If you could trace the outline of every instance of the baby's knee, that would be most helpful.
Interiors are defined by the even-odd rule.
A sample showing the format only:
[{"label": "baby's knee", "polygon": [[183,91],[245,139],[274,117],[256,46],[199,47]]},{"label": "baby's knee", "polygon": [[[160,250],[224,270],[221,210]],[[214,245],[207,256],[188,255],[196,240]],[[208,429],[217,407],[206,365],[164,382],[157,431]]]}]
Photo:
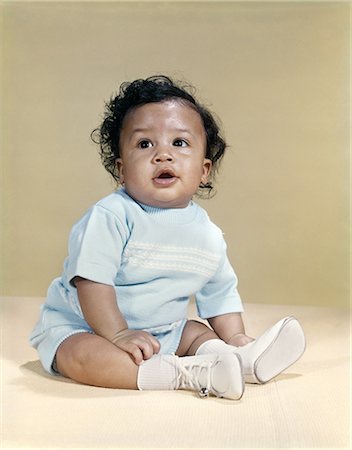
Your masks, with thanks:
[{"label": "baby's knee", "polygon": [[218,337],[214,331],[204,323],[194,320],[189,320],[186,325],[189,325],[189,331],[195,341],[195,339],[203,337],[209,337],[209,339],[217,338]]},{"label": "baby's knee", "polygon": [[193,355],[200,344],[208,340],[218,338],[215,332],[205,324],[194,320],[189,320],[186,324],[182,337],[180,345],[177,352],[179,356],[189,355]]},{"label": "baby's knee", "polygon": [[56,367],[59,373],[64,376],[70,378],[74,378],[74,375],[84,370],[84,368],[86,365],[88,357],[88,350],[86,340],[86,335],[89,333],[81,333],[69,337],[60,345],[56,353]]}]

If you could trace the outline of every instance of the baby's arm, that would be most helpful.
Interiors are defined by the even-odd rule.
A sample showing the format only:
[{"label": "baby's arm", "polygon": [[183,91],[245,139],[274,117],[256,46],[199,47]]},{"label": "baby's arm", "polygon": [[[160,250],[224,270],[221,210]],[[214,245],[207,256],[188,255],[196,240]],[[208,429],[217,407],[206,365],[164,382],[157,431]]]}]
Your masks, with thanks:
[{"label": "baby's arm", "polygon": [[154,353],[158,353],[160,346],[159,342],[151,335],[147,332],[128,329],[127,323],[117,306],[115,289],[111,286],[95,282],[75,276],[74,282],[76,286],[81,307],[84,316],[87,322],[96,334],[108,340],[118,347],[131,355],[137,364],[141,364],[143,360],[149,359]]},{"label": "baby's arm", "polygon": [[237,346],[241,346],[245,345],[254,340],[254,339],[246,335],[241,313],[230,313],[221,315],[208,319],[209,323],[217,335],[225,342],[232,345]]}]

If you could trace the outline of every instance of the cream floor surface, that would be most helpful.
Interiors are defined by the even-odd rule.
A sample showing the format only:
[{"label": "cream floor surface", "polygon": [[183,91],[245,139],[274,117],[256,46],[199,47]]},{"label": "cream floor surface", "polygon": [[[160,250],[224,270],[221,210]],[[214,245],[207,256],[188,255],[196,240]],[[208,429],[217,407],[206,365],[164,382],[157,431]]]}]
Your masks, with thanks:
[{"label": "cream floor surface", "polygon": [[[1,298],[2,357],[1,362],[2,423],[1,448],[91,449],[156,448],[240,449],[349,448],[350,366],[350,319],[347,310],[328,308],[247,304],[245,318],[248,334],[257,335],[284,316],[293,314],[300,320],[306,333],[307,349],[302,359],[267,385],[247,385],[244,397],[238,402],[215,398],[201,399],[191,391],[151,391],[145,392],[105,389],[79,385],[59,377],[55,378],[45,374],[38,360],[36,352],[28,346],[27,337],[36,318],[42,298]],[[193,306],[189,313],[194,316]]]}]

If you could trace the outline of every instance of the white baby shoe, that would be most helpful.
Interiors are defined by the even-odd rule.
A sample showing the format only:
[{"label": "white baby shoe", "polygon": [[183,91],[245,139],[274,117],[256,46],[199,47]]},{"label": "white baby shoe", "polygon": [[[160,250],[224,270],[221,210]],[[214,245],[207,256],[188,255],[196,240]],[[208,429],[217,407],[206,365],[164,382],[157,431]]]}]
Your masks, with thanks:
[{"label": "white baby shoe", "polygon": [[234,353],[223,354],[203,355],[188,357],[182,357],[175,360],[178,373],[175,389],[189,389],[197,391],[201,397],[207,397],[211,394],[220,397],[235,400],[239,400],[242,396],[244,392],[244,386],[243,371],[240,357]]},{"label": "white baby shoe", "polygon": [[254,341],[242,347],[237,347],[235,352],[241,356],[245,382],[261,384],[267,382],[285,370],[300,358],[304,352],[306,345],[304,333],[297,319],[291,316],[281,320],[265,332]]},{"label": "white baby shoe", "polygon": [[234,400],[238,400],[242,397],[244,390],[244,381],[240,355],[239,356],[232,352],[223,354],[208,354],[192,356],[179,357],[173,354],[161,355],[155,355],[140,366],[138,372],[137,385],[140,390],[168,390],[183,389],[195,391],[202,397],[207,397],[211,394],[216,396]]}]

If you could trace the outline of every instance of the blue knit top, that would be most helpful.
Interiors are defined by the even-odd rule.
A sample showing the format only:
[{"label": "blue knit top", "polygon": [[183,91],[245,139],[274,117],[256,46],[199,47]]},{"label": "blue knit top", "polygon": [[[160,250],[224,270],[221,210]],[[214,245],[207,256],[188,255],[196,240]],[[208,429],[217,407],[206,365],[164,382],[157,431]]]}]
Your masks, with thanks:
[{"label": "blue knit top", "polygon": [[[114,287],[119,308],[131,329],[142,329],[151,330],[169,325],[186,318],[188,304],[191,296],[195,296],[199,316],[204,319],[228,313],[243,311],[242,303],[237,290],[237,279],[226,255],[226,246],[221,230],[211,222],[205,210],[192,201],[183,209],[162,209],[140,204],[133,199],[121,188],[96,203],[74,226],[71,232],[69,242],[69,254],[65,261],[62,276],[53,281],[58,289],[49,289],[47,304],[53,308],[67,310],[83,318],[77,295],[77,291],[71,280],[77,276]],[[49,293],[60,292],[60,296]]]}]

